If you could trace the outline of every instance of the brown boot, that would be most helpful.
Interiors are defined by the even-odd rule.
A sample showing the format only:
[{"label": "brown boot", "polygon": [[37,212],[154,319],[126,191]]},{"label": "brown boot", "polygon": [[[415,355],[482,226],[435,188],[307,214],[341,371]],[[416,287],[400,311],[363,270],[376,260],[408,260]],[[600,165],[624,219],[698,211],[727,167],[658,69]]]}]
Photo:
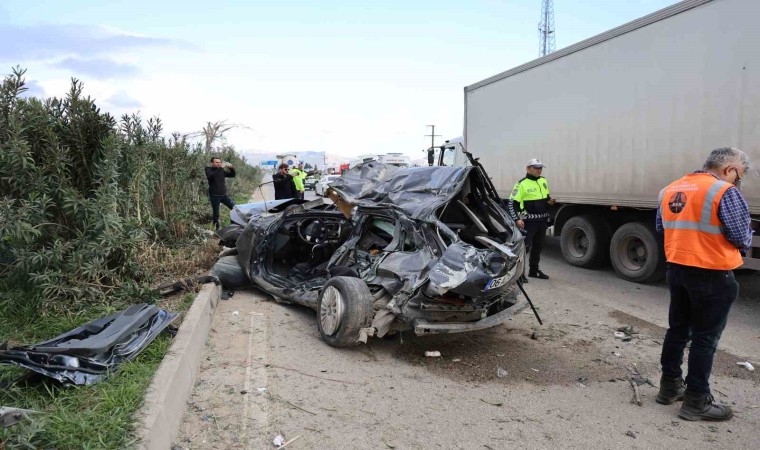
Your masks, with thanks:
[{"label": "brown boot", "polygon": [[660,381],[660,386],[659,391],[656,397],[656,402],[660,404],[669,405],[684,399],[685,385],[683,378],[672,378],[662,375]]},{"label": "brown boot", "polygon": [[714,404],[714,397],[710,394],[698,394],[686,392],[684,396],[683,403],[678,413],[679,417],[685,420],[694,421],[698,420],[721,421],[729,420],[734,415],[730,407],[723,405]]}]

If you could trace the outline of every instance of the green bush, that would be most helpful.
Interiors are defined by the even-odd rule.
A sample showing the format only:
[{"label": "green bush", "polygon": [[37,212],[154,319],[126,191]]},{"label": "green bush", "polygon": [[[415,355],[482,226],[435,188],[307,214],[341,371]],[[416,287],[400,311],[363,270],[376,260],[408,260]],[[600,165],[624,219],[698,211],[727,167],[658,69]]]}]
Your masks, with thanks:
[{"label": "green bush", "polygon": [[138,252],[150,245],[178,245],[202,238],[202,230],[210,224],[206,181],[203,171],[213,153],[236,165],[238,175],[229,185],[231,193],[250,192],[261,176],[257,168],[248,166],[231,146],[214,149],[192,144],[179,134],[165,139],[160,119],[154,118],[145,122],[137,115],[125,115],[117,122],[110,114],[100,111],[93,100],[83,94],[83,84],[74,78],[66,98],[23,98],[25,71],[16,67],[0,86],[0,290],[5,296],[0,315],[14,308],[42,311],[74,310],[85,305],[152,300],[155,294],[150,289],[153,271],[137,262]]}]

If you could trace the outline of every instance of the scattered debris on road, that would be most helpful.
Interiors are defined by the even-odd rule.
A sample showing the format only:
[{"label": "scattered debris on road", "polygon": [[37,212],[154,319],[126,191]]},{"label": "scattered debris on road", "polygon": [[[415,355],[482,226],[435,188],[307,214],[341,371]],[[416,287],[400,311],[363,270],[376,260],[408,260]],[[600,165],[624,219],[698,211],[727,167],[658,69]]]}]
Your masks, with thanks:
[{"label": "scattered debris on road", "polygon": [[630,377],[629,380],[634,392],[634,394],[631,400],[631,403],[635,403],[639,406],[642,406],[642,402],[637,382],[632,378],[634,377]]},{"label": "scattered debris on road", "polygon": [[633,339],[633,335],[638,333],[634,331],[633,327],[628,325],[618,327],[614,333],[614,337],[621,340],[625,342],[631,341]]},{"label": "scattered debris on road", "polygon": [[754,367],[753,366],[750,362],[746,361],[741,361],[743,362],[737,362],[737,365],[741,366],[750,371],[754,371]]},{"label": "scattered debris on road", "polygon": [[501,402],[496,402],[483,399],[479,399],[483,402],[487,404],[495,406],[500,407],[503,405]]},{"label": "scattered debris on road", "polygon": [[504,369],[500,367],[497,367],[497,371],[496,373],[498,378],[504,378],[508,376],[508,372]]},{"label": "scattered debris on road", "polygon": [[425,354],[426,357],[441,357],[441,355],[440,351],[426,351]]}]

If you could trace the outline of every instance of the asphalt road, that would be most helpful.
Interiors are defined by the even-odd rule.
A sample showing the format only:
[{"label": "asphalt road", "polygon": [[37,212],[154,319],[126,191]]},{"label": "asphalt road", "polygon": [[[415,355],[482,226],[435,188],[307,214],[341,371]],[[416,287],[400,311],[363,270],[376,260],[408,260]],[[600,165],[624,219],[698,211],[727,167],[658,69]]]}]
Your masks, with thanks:
[{"label": "asphalt road", "polygon": [[[656,387],[644,383],[638,387],[643,405],[632,404],[633,390],[628,377],[635,373],[657,385],[659,352],[666,323],[668,298],[665,284],[639,285],[620,280],[611,270],[590,271],[569,266],[562,261],[557,240],[549,239],[541,267],[552,279],[531,281],[526,287],[545,323],[540,327],[531,314],[522,314],[500,327],[473,333],[419,338],[406,334],[349,349],[333,349],[320,340],[312,310],[279,303],[256,291],[240,291],[219,306],[202,365],[200,379],[190,399],[177,448],[272,448],[275,436],[281,435],[290,448],[456,448],[479,449],[528,448],[760,448],[760,370],[751,372],[736,365],[739,360],[760,363],[760,289],[757,275],[741,275],[742,295],[736,303],[716,357],[712,385],[717,400],[732,405],[737,416],[727,423],[684,422],[676,417],[678,405],[664,406],[655,403]],[[612,335],[621,326],[633,326],[633,339],[625,343]],[[441,351],[440,358],[425,358],[426,350]]]}]

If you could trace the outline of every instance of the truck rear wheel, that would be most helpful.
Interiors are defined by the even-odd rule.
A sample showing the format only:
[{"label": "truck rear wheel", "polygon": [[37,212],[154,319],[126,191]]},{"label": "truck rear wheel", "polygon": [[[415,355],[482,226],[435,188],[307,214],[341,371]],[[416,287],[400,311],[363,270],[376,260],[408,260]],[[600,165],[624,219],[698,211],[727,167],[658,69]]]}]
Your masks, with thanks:
[{"label": "truck rear wheel", "polygon": [[629,281],[640,283],[655,281],[663,278],[665,270],[665,260],[662,247],[653,227],[640,222],[633,222],[622,225],[613,235],[610,245],[610,257],[612,265],[620,277]]},{"label": "truck rear wheel", "polygon": [[598,217],[591,215],[583,215],[570,218],[562,228],[560,241],[562,254],[565,260],[570,264],[579,267],[588,268],[599,267],[607,258],[610,239],[610,231],[605,221]]}]

